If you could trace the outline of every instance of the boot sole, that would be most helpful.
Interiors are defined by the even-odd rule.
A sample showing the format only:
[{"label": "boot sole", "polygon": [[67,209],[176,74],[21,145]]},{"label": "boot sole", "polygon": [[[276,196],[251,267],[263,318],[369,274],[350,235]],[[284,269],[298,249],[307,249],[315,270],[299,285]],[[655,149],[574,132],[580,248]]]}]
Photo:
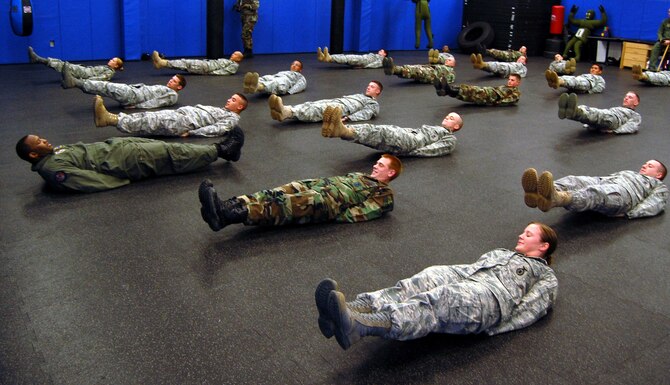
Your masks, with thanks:
[{"label": "boot sole", "polygon": [[553,175],[550,172],[546,171],[540,175],[537,188],[538,196],[537,206],[541,211],[546,212],[550,210],[553,207],[552,202],[552,193],[554,193]]},{"label": "boot sole", "polygon": [[560,95],[558,104],[559,106],[558,111],[558,115],[559,119],[565,119],[566,117],[566,110],[568,102],[568,94],[564,93]]},{"label": "boot sole", "polygon": [[328,305],[328,310],[329,318],[334,322],[334,334],[339,345],[345,350],[346,350],[352,345],[347,333],[348,329],[346,325],[348,323],[346,319],[347,315],[346,304],[342,294],[332,290],[329,294]]},{"label": "boot sole", "polygon": [[522,180],[522,185],[524,192],[524,202],[528,207],[535,208],[537,207],[538,195],[537,191],[538,189],[538,178],[537,173],[535,169],[528,169],[523,173]]},{"label": "boot sole", "polygon": [[319,283],[315,291],[315,301],[319,316],[318,321],[320,332],[327,338],[332,338],[334,335],[334,322],[330,319],[328,309],[328,300],[330,292],[338,289],[337,281],[327,278]]},{"label": "boot sole", "polygon": [[574,92],[568,95],[568,96],[566,108],[565,115],[566,118],[571,119],[575,117],[577,105],[577,96]]}]

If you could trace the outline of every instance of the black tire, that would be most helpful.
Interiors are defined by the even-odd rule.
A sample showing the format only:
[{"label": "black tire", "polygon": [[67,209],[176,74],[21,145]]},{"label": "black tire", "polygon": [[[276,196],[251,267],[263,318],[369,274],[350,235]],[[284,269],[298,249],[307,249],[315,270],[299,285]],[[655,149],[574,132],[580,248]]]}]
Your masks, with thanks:
[{"label": "black tire", "polygon": [[458,37],[458,44],[461,51],[465,53],[472,53],[477,52],[478,47],[480,44],[488,46],[493,42],[495,35],[492,27],[488,22],[474,22],[463,28]]}]

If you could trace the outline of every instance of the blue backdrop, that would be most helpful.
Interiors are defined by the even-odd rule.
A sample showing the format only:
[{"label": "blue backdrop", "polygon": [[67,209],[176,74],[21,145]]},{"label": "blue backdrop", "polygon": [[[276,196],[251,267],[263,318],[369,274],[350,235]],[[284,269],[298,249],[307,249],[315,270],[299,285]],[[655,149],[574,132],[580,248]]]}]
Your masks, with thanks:
[{"label": "blue backdrop", "polygon": [[[26,47],[31,44],[38,54],[76,61],[106,59],[118,55],[128,60],[137,60],[142,53],[158,50],[170,57],[183,56],[204,56],[206,52],[206,0],[122,0],[112,1],[76,0],[33,0],[34,30],[32,36],[22,37],[13,34],[8,16],[1,18],[0,27],[0,63],[27,63]],[[273,53],[314,52],[317,46],[329,45],[330,0],[260,0],[259,20],[254,32],[254,53]],[[376,51],[382,47],[391,50],[414,50],[414,4],[409,0],[345,0],[345,51]],[[602,2],[586,0],[576,0],[571,2],[563,2],[568,12],[573,3],[579,6],[578,18],[583,18],[587,9],[597,9],[599,4],[604,3],[610,19],[608,25],[615,36],[633,39],[654,40],[659,23],[666,15],[670,0],[640,0],[633,2]],[[457,36],[461,28],[463,0],[431,0],[430,5],[436,47],[446,44],[457,49]],[[239,14],[232,10],[234,0],[224,0],[224,50],[226,54],[241,49]],[[421,49],[425,49],[427,41],[423,32]],[[5,1],[5,12],[9,13],[9,1]]]}]

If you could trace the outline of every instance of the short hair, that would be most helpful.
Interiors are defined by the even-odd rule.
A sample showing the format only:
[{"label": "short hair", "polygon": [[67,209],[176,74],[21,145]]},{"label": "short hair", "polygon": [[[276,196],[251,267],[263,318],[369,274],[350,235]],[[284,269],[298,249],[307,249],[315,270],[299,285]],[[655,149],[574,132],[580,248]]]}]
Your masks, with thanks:
[{"label": "short hair", "polygon": [[380,95],[382,91],[383,93],[383,86],[381,82],[377,80],[373,80],[370,82],[377,84],[380,89]]},{"label": "short hair", "polygon": [[186,78],[181,74],[177,74],[175,75],[179,80],[179,82],[183,89],[184,88],[185,88],[187,83],[186,80]]},{"label": "short hair", "polygon": [[380,51],[383,51],[386,57],[389,57],[389,53],[386,49],[382,48],[381,47]]},{"label": "short hair", "polygon": [[303,64],[300,60],[297,59],[293,61],[296,62],[299,64],[301,70],[302,68],[303,70]]},{"label": "short hair", "polygon": [[556,248],[558,243],[558,238],[556,232],[549,226],[543,223],[534,221],[529,223],[529,225],[532,224],[537,225],[540,229],[540,237],[543,242],[549,243],[549,247],[544,253],[543,258],[550,266],[553,260],[552,255]]},{"label": "short hair", "polygon": [[394,180],[394,179],[402,173],[403,169],[403,165],[399,158],[393,155],[389,154],[384,154],[383,153],[382,158],[388,159],[390,162],[388,167],[395,171],[395,173],[391,178],[390,176],[390,181]]},{"label": "short hair", "polygon": [[639,94],[634,91],[630,90],[626,92],[629,93],[630,93],[635,95],[638,100],[638,103],[641,103],[641,100]]},{"label": "short hair", "polygon": [[521,76],[517,73],[513,73],[508,76],[511,76],[515,77],[518,81],[521,81]]},{"label": "short hair", "polygon": [[595,62],[590,66],[594,66],[594,65],[598,67],[600,71],[603,71],[604,67],[603,68],[602,64]]},{"label": "short hair", "polygon": [[237,93],[233,95],[238,95],[243,102],[243,106],[244,106],[243,110],[247,108],[248,104],[248,99],[244,95],[240,93]]},{"label": "short hair", "polygon": [[663,181],[667,174],[667,168],[664,163],[656,159],[652,159],[655,161],[659,163],[661,167],[662,171],[662,175],[659,179]]},{"label": "short hair", "polygon": [[18,156],[22,159],[31,163],[33,163],[33,159],[29,156],[29,153],[33,151],[32,147],[26,143],[26,141],[29,135],[25,135],[17,142],[16,147],[16,151]]}]

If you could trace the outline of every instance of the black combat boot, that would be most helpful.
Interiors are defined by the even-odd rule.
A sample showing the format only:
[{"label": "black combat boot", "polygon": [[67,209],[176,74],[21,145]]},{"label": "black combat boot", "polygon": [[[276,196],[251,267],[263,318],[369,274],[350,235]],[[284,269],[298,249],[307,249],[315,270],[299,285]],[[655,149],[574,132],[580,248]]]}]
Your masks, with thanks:
[{"label": "black combat boot", "polygon": [[219,198],[211,180],[205,179],[200,184],[198,192],[199,198],[201,205],[201,216],[208,224],[213,231],[218,231],[230,224],[241,223],[247,219],[248,211],[245,204],[236,197],[223,201]]},{"label": "black combat boot", "polygon": [[243,132],[241,128],[236,125],[228,134],[223,140],[215,144],[217,151],[218,156],[223,159],[235,162],[240,159],[241,153],[241,149],[244,144],[245,137]]},{"label": "black combat boot", "polygon": [[451,85],[446,81],[446,78],[442,77],[441,79],[446,95],[453,97],[457,97],[458,96],[460,91],[460,87]]}]

